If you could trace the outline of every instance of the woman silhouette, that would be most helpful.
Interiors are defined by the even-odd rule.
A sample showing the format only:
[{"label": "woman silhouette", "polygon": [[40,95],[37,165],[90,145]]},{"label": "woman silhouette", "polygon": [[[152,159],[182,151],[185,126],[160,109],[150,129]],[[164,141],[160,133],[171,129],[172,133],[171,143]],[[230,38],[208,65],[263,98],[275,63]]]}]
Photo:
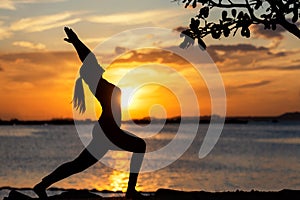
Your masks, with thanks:
[{"label": "woman silhouette", "polygon": [[82,79],[86,82],[92,92],[100,103],[102,108],[102,114],[98,121],[95,125],[92,132],[93,138],[89,145],[81,152],[79,156],[72,161],[61,165],[47,176],[43,178],[41,182],[34,186],[34,192],[41,198],[47,198],[46,190],[50,185],[74,174],[81,172],[94,164],[104,156],[108,150],[123,150],[133,152],[130,165],[130,171],[128,185],[126,194],[126,198],[139,199],[143,197],[142,195],[135,190],[139,171],[141,166],[146,148],[146,144],[144,140],[120,129],[121,121],[121,111],[120,100],[121,92],[119,88],[105,80],[102,76],[104,71],[98,63],[95,56],[80,40],[72,29],[65,27],[65,31],[67,36],[64,40],[72,44],[75,48],[83,64],[80,69],[80,76],[76,82],[73,103],[74,107],[79,110],[80,113],[85,112],[85,107],[84,94],[82,84]]}]

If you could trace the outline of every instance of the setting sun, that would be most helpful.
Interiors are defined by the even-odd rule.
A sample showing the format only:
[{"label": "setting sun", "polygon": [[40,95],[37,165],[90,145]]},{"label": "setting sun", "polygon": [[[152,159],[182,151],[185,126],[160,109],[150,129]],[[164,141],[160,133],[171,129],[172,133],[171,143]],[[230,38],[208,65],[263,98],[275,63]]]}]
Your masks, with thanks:
[{"label": "setting sun", "polygon": [[130,87],[125,87],[127,88],[122,88],[121,91],[122,91],[121,102],[122,109],[130,109],[134,104],[134,97],[135,89]]}]

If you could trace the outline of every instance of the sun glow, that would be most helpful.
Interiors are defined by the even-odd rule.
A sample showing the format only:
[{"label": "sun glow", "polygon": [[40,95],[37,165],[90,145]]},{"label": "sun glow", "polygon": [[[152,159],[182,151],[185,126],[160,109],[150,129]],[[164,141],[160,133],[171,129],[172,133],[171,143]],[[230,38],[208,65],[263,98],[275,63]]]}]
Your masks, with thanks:
[{"label": "sun glow", "polygon": [[126,87],[121,89],[122,90],[121,103],[122,109],[129,109],[131,105],[133,105],[134,98],[134,94],[135,92],[134,88],[130,87]]},{"label": "sun glow", "polygon": [[123,87],[125,88],[121,88],[122,92],[121,100],[122,112],[122,118],[123,120],[127,120],[131,119],[144,117],[145,115],[143,103],[141,103],[141,99],[147,92],[148,91],[144,88],[128,87]]}]

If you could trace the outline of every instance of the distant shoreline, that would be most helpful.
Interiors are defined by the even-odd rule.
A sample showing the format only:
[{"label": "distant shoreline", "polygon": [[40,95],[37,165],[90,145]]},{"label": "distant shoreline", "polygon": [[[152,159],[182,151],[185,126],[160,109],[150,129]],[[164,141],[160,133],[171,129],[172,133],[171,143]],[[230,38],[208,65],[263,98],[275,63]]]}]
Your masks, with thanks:
[{"label": "distant shoreline", "polygon": [[[285,113],[281,115],[277,116],[245,116],[227,117],[223,118],[219,116],[215,115],[211,116],[189,117],[175,117],[164,119],[159,119],[155,118],[153,119],[148,118],[138,119],[134,119],[131,121],[123,121],[123,123],[128,124],[132,123],[141,124],[148,124],[153,123],[160,124],[164,123],[168,124],[191,123],[207,124],[210,123],[211,119],[214,119],[214,122],[219,122],[217,121],[223,122],[224,119],[225,124],[246,124],[249,122],[268,122],[272,123],[289,122],[300,122],[300,112],[292,112],[288,113]],[[20,120],[16,119],[6,120],[0,120],[0,125],[75,125],[74,119],[68,118],[61,118],[63,119],[39,120]],[[87,118],[86,120],[76,120],[76,124],[90,124],[96,122]]]}]

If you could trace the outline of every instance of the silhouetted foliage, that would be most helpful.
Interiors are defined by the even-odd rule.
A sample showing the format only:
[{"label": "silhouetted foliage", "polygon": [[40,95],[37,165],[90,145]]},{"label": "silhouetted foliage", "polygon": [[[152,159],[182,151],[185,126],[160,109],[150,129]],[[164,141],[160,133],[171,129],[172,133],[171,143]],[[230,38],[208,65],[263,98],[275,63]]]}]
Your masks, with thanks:
[{"label": "silhouetted foliage", "polygon": [[[265,29],[269,29],[276,30],[277,25],[281,25],[284,29],[299,38],[300,38],[300,31],[297,26],[297,22],[300,16],[300,4],[299,0],[173,0],[179,3],[183,3],[186,7],[184,8],[191,7],[195,8],[200,5],[199,14],[192,18],[188,29],[181,32],[181,36],[185,38],[180,47],[185,48],[189,47],[197,38],[199,47],[202,49],[206,48],[205,44],[201,38],[210,35],[215,39],[221,38],[222,36],[227,37],[231,34],[235,36],[237,32],[240,32],[243,37],[249,38],[251,34],[249,27],[253,24],[262,24]],[[217,21],[209,21],[208,16],[209,18],[211,11],[215,8],[220,8],[214,10],[220,11],[220,15],[215,17],[217,17]]]}]

